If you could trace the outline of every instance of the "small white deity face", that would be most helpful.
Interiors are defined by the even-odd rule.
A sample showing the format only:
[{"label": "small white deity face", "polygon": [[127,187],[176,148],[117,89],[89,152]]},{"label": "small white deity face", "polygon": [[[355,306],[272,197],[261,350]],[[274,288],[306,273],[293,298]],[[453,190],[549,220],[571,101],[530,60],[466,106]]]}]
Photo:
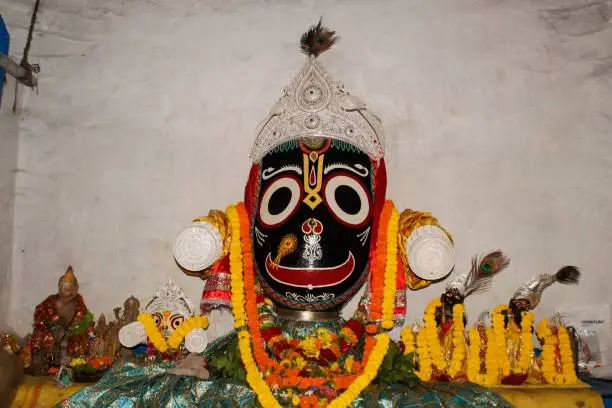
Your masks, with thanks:
[{"label": "small white deity face", "polygon": [[194,307],[192,303],[184,294],[181,288],[169,280],[157,290],[157,295],[145,306],[145,311],[151,314],[161,334],[167,338],[186,320],[193,315]]},{"label": "small white deity face", "polygon": [[162,312],[155,312],[151,314],[156,324],[158,329],[162,335],[166,338],[170,337],[172,334],[187,318],[185,315],[171,312],[167,310]]}]

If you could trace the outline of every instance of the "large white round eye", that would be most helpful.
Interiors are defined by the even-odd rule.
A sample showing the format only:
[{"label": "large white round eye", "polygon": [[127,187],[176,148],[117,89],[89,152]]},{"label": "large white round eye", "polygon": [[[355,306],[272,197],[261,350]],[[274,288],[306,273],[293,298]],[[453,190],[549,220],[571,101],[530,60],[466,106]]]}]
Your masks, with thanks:
[{"label": "large white round eye", "polygon": [[348,175],[341,174],[332,177],[326,182],[325,191],[326,204],[334,216],[341,222],[349,225],[353,227],[358,227],[362,226],[368,221],[371,210],[371,199],[369,194],[363,184],[354,178]]},{"label": "large white round eye", "polygon": [[295,178],[291,177],[281,177],[270,184],[263,193],[259,208],[259,217],[262,223],[270,227],[276,226],[287,220],[294,212],[298,208],[301,196],[300,182]]}]

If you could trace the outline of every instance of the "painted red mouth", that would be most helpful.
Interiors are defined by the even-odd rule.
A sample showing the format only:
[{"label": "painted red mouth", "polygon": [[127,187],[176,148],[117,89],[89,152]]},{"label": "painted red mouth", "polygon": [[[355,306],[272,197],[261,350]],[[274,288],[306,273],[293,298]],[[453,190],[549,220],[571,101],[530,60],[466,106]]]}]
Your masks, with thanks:
[{"label": "painted red mouth", "polygon": [[351,275],[355,267],[355,258],[349,250],[347,260],[338,266],[317,268],[306,268],[288,267],[274,264],[271,259],[271,254],[268,254],[265,263],[266,270],[273,279],[285,285],[297,287],[304,287],[309,289],[333,286],[341,283]]}]

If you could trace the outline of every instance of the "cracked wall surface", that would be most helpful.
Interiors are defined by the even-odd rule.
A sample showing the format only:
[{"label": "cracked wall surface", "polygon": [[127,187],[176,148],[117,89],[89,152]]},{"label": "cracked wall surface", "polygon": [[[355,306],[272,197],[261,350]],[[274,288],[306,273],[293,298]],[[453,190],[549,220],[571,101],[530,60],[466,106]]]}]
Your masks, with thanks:
[{"label": "cracked wall surface", "polygon": [[[248,157],[257,123],[263,119],[303,60],[297,46],[300,33],[321,16],[343,37],[334,49],[321,57],[331,73],[382,118],[388,135],[389,196],[400,207],[432,211],[452,232],[457,243],[457,272],[466,272],[472,255],[501,247],[513,259],[509,270],[496,279],[490,292],[467,300],[470,316],[509,299],[516,287],[536,273],[553,272],[563,264],[576,264],[585,270],[580,288],[550,287],[537,311],[543,317],[560,305],[607,301],[612,287],[606,266],[612,264],[612,188],[612,30],[609,1],[537,0],[525,2],[494,0],[433,2],[382,0],[377,2],[336,0],[323,2],[154,0],[106,1],[46,0],[32,51],[32,62],[41,63],[40,91],[22,94],[16,198],[10,323],[27,332],[34,306],[49,293],[68,264],[73,264],[88,304],[95,313],[109,312],[131,294],[147,297],[169,276],[182,285],[191,298],[198,301],[203,283],[182,275],[172,260],[171,249],[175,235],[194,217],[240,200],[249,165]],[[3,14],[12,31],[15,52],[21,50],[31,4],[24,0],[11,0]],[[408,295],[409,321],[418,317],[427,301],[444,289],[442,284]]]}]

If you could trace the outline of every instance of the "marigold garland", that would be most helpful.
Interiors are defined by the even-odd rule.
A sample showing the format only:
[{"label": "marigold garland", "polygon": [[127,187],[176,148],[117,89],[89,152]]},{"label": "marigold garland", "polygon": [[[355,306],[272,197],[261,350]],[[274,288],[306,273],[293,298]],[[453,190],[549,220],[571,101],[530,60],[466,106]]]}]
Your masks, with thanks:
[{"label": "marigold garland", "polygon": [[148,338],[157,351],[164,353],[170,348],[174,349],[178,348],[187,334],[194,329],[205,329],[209,327],[208,318],[205,316],[194,316],[186,320],[177,327],[167,340],[163,337],[150,313],[144,312],[140,312],[137,318],[137,320],[143,324]]},{"label": "marigold garland", "polygon": [[526,312],[521,312],[521,319],[520,350],[519,358],[516,365],[515,371],[516,373],[525,374],[527,373],[530,365],[533,350],[532,333],[532,327],[534,323],[534,316],[532,311],[528,311]]},{"label": "marigold garland", "polygon": [[443,306],[440,299],[436,298],[429,303],[424,312],[424,326],[422,330],[425,334],[424,338],[425,344],[421,344],[423,348],[427,349],[433,364],[437,369],[437,370],[442,372],[446,370],[447,366],[447,363],[444,358],[437,330],[437,324],[435,318],[436,309]]},{"label": "marigold garland", "polygon": [[414,334],[410,325],[403,328],[400,334],[401,341],[404,347],[404,354],[407,355],[415,351],[415,341]]},{"label": "marigold garland", "polygon": [[[521,312],[521,325],[520,332],[516,334],[512,332],[513,321],[509,314],[510,312],[507,305],[499,305],[493,309],[492,320],[496,346],[498,349],[498,360],[503,376],[506,377],[512,374],[522,375],[527,374],[531,360],[532,352],[532,328],[534,320],[533,312],[529,311]],[[519,336],[519,356],[513,361],[510,360],[507,341],[510,337],[515,337]],[[510,316],[507,329],[505,326],[505,319],[506,315]]]},{"label": "marigold garland", "polygon": [[[387,200],[384,205],[380,215],[377,239],[375,250],[375,266],[374,271],[385,271],[385,273],[371,273],[371,293],[369,317],[370,321],[376,322],[380,321],[383,317],[384,288],[386,281],[387,270],[386,266],[387,262],[387,244],[389,241],[385,227],[390,224],[391,217],[394,209],[391,201]],[[375,326],[371,325],[367,329],[370,334],[376,332]],[[394,237],[397,245],[397,232]]]},{"label": "marigold garland", "polygon": [[[276,362],[267,355],[261,336],[259,324],[251,250],[249,230],[249,221],[244,205],[240,202],[238,206],[229,206],[227,213],[231,228],[230,263],[232,298],[232,304],[235,321],[235,326],[238,332],[238,343],[241,356],[247,375],[247,381],[258,397],[261,404],[266,407],[280,407],[258,366],[269,369],[274,367]],[[346,390],[339,396],[328,403],[330,407],[345,407],[351,403],[375,377],[388,349],[390,339],[386,333],[382,333],[373,337],[367,337],[364,355],[364,366],[361,374],[347,386]],[[303,395],[299,400],[300,405],[304,401],[309,404],[315,402],[311,395],[306,402]],[[297,398],[292,398],[292,402],[296,402]],[[253,339],[253,350],[250,346]],[[300,381],[309,379],[302,377]]]},{"label": "marigold garland", "polygon": [[490,327],[473,327],[468,331],[469,347],[469,351],[467,369],[467,376],[470,381],[482,385],[489,386],[499,384],[498,351],[495,346],[493,329]]},{"label": "marigold garland", "polygon": [[[390,330],[394,327],[393,314],[394,316],[394,305],[396,293],[396,278],[398,266],[397,260],[398,246],[398,235],[400,214],[394,207],[392,201],[387,201],[391,211],[386,234],[387,241],[386,250],[383,299],[382,304],[382,328]],[[384,229],[385,224],[381,225]]]},{"label": "marigold garland", "polygon": [[506,335],[504,320],[505,320],[505,314],[508,309],[508,305],[499,305],[493,309],[492,316],[492,323],[494,338],[494,346],[497,350],[499,368],[503,376],[506,377],[510,375],[511,369],[509,357],[507,352]]},{"label": "marigold garland", "polygon": [[432,367],[422,372],[421,377],[431,377],[429,370],[435,369],[441,373],[446,373],[452,378],[456,378],[461,372],[463,368],[466,356],[466,350],[463,319],[464,313],[464,304],[457,304],[453,306],[452,348],[450,361],[447,362],[444,356],[438,332],[438,326],[435,318],[436,310],[442,306],[441,298],[436,298],[429,303],[424,312],[424,326],[420,331],[424,333],[417,337],[417,354],[419,357],[419,363],[420,371],[422,371],[424,362],[430,360]]},{"label": "marigold garland", "polygon": [[459,375],[463,368],[466,357],[465,331],[464,322],[464,305],[460,303],[453,306],[453,318],[452,341],[452,357],[449,366],[448,375],[454,379]]},{"label": "marigold garland", "polygon": [[433,361],[430,354],[428,346],[427,332],[425,329],[421,329],[417,334],[416,338],[417,346],[416,350],[418,359],[418,369],[416,372],[416,374],[420,380],[425,382],[430,381],[433,373]]},{"label": "marigold garland", "polygon": [[573,356],[569,336],[565,327],[561,324],[554,324],[551,328],[551,324],[546,318],[538,324],[536,331],[542,342],[542,373],[547,383],[556,385],[569,384],[576,384],[578,380],[575,370]]}]

